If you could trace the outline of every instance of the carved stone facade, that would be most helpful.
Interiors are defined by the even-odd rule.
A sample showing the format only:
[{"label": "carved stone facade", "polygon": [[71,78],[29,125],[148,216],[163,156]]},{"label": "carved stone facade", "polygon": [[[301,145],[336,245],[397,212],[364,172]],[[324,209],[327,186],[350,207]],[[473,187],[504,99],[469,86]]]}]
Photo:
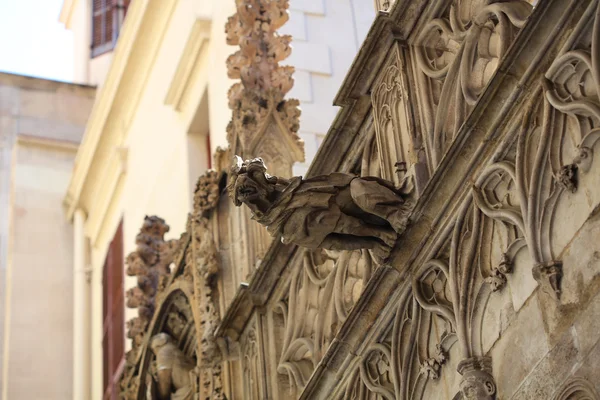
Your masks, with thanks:
[{"label": "carved stone facade", "polygon": [[[179,247],[181,251],[142,343],[143,353],[123,383],[132,399],[138,399],[161,379],[152,371],[155,353],[149,350],[150,338],[162,332],[171,336],[186,360],[194,360],[197,398],[260,399],[599,399],[600,383],[600,243],[600,163],[594,156],[600,135],[600,0],[539,0],[534,7],[527,1],[396,0],[379,14],[336,99],[342,108],[305,179],[266,175],[263,160],[241,162],[231,171],[224,160],[238,152],[244,159],[262,155],[260,146],[249,152],[235,139],[218,164],[219,172],[210,171],[199,181],[195,209]],[[229,24],[243,50],[232,58],[241,66],[256,36],[271,38],[284,19],[285,1],[246,2]],[[364,205],[343,188],[353,183],[374,182],[400,194],[385,204],[402,210],[407,217],[398,230],[391,212],[375,213],[379,189],[367,191]],[[327,234],[339,234],[337,209],[350,210],[350,203],[365,211],[336,248],[328,245]],[[275,237],[256,265],[249,257],[258,223],[266,224]],[[367,246],[354,246],[362,229],[370,229],[368,236],[391,247],[384,258]],[[246,218],[225,195],[227,180],[234,201],[251,206],[256,221]],[[266,34],[242,28],[252,16]],[[383,228],[396,229],[389,244],[380,235]],[[260,81],[252,67],[239,74]],[[299,212],[298,222],[285,230]],[[182,388],[171,387],[172,398]],[[257,134],[256,126],[244,134]]]}]

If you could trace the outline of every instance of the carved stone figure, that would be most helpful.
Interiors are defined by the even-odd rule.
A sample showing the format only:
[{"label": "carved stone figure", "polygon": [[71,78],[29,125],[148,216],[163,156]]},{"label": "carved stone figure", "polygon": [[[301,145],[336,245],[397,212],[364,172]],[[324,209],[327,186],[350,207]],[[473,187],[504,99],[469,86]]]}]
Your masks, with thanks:
[{"label": "carved stone figure", "polygon": [[385,262],[399,234],[405,230],[411,209],[411,205],[391,183],[376,177],[360,177],[343,173],[337,173],[305,179],[298,177],[287,179],[271,176],[266,173],[266,166],[261,158],[244,161],[236,156],[235,163],[232,168],[229,192],[236,206],[246,204],[254,214],[254,219],[266,226],[271,235],[281,234],[283,243],[292,243],[312,249],[321,248],[333,250],[346,250],[369,249],[379,262]]},{"label": "carved stone figure", "polygon": [[491,358],[487,357],[471,357],[460,362],[458,366],[458,371],[463,377],[460,386],[462,394],[464,399],[473,400],[491,400],[495,399],[496,391],[496,385],[491,374]]},{"label": "carved stone figure", "polygon": [[194,373],[195,365],[177,346],[169,335],[165,333],[160,333],[152,337],[150,347],[156,356],[157,382],[157,390],[159,400],[192,400],[194,395]]}]

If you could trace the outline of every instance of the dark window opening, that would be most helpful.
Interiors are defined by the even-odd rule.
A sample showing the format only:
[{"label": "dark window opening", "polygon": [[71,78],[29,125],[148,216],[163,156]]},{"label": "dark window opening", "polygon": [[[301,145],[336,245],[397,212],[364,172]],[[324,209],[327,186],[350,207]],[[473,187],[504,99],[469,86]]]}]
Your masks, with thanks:
[{"label": "dark window opening", "polygon": [[113,50],[115,46],[121,28],[131,0],[92,0],[92,23],[91,54],[92,58]]}]

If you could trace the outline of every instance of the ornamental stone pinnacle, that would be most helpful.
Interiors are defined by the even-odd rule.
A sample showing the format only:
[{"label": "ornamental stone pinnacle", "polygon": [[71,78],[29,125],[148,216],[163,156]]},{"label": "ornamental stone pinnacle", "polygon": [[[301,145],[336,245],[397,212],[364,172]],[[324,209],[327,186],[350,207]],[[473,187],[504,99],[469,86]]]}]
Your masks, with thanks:
[{"label": "ornamental stone pinnacle", "polygon": [[169,231],[169,227],[162,218],[154,216],[146,216],[139,233],[136,237],[137,250],[128,255],[126,259],[127,266],[126,271],[127,275],[137,277],[138,284],[126,292],[126,305],[130,308],[137,308],[138,316],[127,322],[127,335],[132,341],[132,347],[135,351],[143,340],[146,329],[154,314],[156,295],[165,284],[170,274],[170,265],[173,260],[173,256],[177,244],[177,240],[164,241],[164,234]]},{"label": "ornamental stone pinnacle", "polygon": [[290,43],[292,39],[290,35],[280,35],[276,32],[288,19],[288,0],[236,0],[237,13],[230,17],[226,25],[227,44],[241,47],[227,59],[228,77],[241,80],[232,86],[228,94],[229,106],[232,110],[232,119],[227,128],[227,139],[234,154],[238,154],[245,158],[262,157],[276,173],[286,176],[291,174],[292,163],[304,161],[304,144],[298,135],[300,110],[298,99],[283,99],[293,86],[293,67],[279,65],[291,52]]}]

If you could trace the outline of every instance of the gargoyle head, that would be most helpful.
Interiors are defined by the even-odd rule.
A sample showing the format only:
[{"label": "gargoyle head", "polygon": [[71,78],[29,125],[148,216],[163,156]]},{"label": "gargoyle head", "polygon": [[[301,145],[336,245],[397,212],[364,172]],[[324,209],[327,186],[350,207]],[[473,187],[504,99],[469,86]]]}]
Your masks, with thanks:
[{"label": "gargoyle head", "polygon": [[277,177],[273,177],[265,173],[267,169],[262,158],[257,158],[250,160],[243,161],[239,156],[235,156],[234,160],[234,164],[231,169],[230,180],[228,187],[229,194],[237,207],[244,203],[254,210],[264,211],[273,200],[273,195],[276,191]]}]

